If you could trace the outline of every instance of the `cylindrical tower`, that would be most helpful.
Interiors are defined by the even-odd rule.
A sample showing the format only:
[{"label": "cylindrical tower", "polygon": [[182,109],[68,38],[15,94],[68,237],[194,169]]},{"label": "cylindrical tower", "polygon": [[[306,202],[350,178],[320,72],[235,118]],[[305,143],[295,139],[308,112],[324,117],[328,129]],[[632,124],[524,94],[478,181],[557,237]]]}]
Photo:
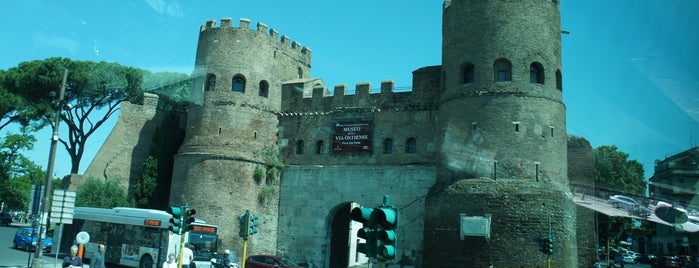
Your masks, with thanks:
[{"label": "cylindrical tower", "polygon": [[566,170],[566,140],[565,107],[562,101],[561,72],[561,53],[559,4],[557,0],[513,1],[509,0],[453,0],[445,2],[443,13],[442,93],[438,124],[443,127],[441,146],[442,161],[448,168],[450,175],[460,176],[492,177],[495,171],[497,178],[520,178],[565,184]]},{"label": "cylindrical tower", "polygon": [[241,19],[239,27],[233,27],[231,19],[225,17],[218,28],[215,21],[210,21],[201,26],[193,78],[191,99],[186,126],[186,137],[176,157],[169,205],[181,205],[185,203],[197,210],[197,217],[226,228],[219,228],[219,234],[224,248],[242,253],[242,239],[238,237],[237,216],[249,209],[253,213],[260,216],[259,229],[264,230],[248,239],[248,253],[265,252],[275,252],[279,191],[279,180],[272,167],[278,162],[277,137],[278,115],[281,105],[281,86],[284,81],[301,78],[307,78],[310,71],[311,51],[267,28],[265,24],[257,23],[257,29],[250,29],[250,20]]},{"label": "cylindrical tower", "polygon": [[[437,124],[439,151],[439,180],[426,204],[425,267],[464,265],[459,267],[483,267],[488,264],[498,267],[533,267],[550,257],[554,267],[576,267],[575,232],[575,206],[567,186],[566,130],[565,107],[562,100],[560,11],[558,0],[446,0],[443,7],[442,85]],[[439,226],[446,215],[436,213],[450,206],[466,216],[492,215],[489,238],[467,236],[461,239],[462,246],[442,247],[443,242],[459,235],[458,229],[452,234],[453,226]],[[546,255],[540,252],[539,242],[548,237],[554,238],[556,255]],[[454,188],[454,182],[467,179],[477,179],[462,185],[450,194],[443,185]],[[448,264],[441,259],[445,251],[452,254]],[[498,186],[486,192],[483,187],[490,187],[490,180]]]}]

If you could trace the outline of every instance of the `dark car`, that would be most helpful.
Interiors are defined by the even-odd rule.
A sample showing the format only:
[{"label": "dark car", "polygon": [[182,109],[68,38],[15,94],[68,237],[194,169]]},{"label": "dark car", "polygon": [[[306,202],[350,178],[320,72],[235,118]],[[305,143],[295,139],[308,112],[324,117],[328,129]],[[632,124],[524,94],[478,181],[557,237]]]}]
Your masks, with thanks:
[{"label": "dark car", "polygon": [[245,262],[245,268],[272,268],[276,267],[283,268],[299,268],[302,266],[299,266],[293,262],[285,258],[277,256],[269,255],[252,255],[247,258]]},{"label": "dark car", "polygon": [[11,214],[5,212],[1,212],[3,213],[0,213],[0,224],[3,226],[8,226],[13,223],[13,218]]},{"label": "dark car", "polygon": [[680,262],[678,257],[676,256],[660,256],[662,257],[655,258],[651,263],[651,267],[654,268],[680,268]]},{"label": "dark car", "polygon": [[[32,251],[36,248],[38,240],[37,229],[30,227],[25,227],[23,228],[19,228],[16,232],[13,241],[13,248],[15,249],[22,248],[26,251]],[[43,251],[47,253],[51,252],[52,243],[52,239],[46,235],[43,240]]]}]

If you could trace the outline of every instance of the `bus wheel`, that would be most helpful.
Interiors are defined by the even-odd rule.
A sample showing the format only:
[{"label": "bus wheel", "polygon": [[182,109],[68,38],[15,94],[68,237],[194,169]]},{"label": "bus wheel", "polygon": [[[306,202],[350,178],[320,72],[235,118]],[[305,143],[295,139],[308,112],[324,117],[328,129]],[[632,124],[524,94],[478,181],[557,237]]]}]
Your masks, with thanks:
[{"label": "bus wheel", "polygon": [[145,255],[147,256],[142,257],[139,264],[139,268],[153,268],[153,260],[151,256],[149,255]]}]

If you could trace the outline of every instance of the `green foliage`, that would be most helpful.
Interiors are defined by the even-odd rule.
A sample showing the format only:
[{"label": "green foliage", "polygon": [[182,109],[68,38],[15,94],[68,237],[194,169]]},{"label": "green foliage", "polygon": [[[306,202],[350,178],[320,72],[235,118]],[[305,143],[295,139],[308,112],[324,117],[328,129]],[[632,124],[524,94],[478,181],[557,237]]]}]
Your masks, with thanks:
[{"label": "green foliage", "polygon": [[[595,182],[597,190],[609,195],[616,194],[620,194],[633,197],[640,201],[645,202],[646,182],[644,179],[644,173],[642,165],[637,160],[628,160],[628,154],[617,150],[619,148],[613,146],[601,146],[594,149],[595,159]],[[612,217],[599,213],[598,234],[601,240],[606,239],[618,242],[635,233],[649,233],[648,228],[642,226],[640,230],[634,229],[631,218],[621,217]]]},{"label": "green foliage", "polygon": [[168,110],[161,124],[156,130],[153,137],[149,156],[157,161],[157,171],[155,174],[151,173],[150,176],[154,176],[157,185],[155,190],[150,198],[146,207],[158,209],[166,209],[169,203],[169,196],[171,185],[172,174],[174,167],[174,158],[184,139],[184,130],[179,127],[179,121],[181,114],[177,111]]},{"label": "green foliage", "polygon": [[266,173],[265,172],[262,168],[258,166],[255,170],[253,176],[253,178],[256,184],[260,184],[265,177],[266,177]]},{"label": "green foliage", "polygon": [[155,193],[156,188],[158,184],[157,182],[158,172],[158,161],[150,155],[144,163],[143,168],[143,174],[141,178],[138,183],[134,186],[134,200],[137,207],[147,208],[149,204],[151,198]]},{"label": "green foliage", "polygon": [[181,73],[167,72],[162,72],[154,73],[143,70],[143,87],[145,91],[159,95],[160,100],[164,110],[173,111],[185,111],[190,96],[191,82],[189,75]]},{"label": "green foliage", "polygon": [[271,198],[275,191],[273,187],[267,186],[265,186],[260,192],[258,196],[258,202],[261,204],[263,204]]},{"label": "green foliage", "polygon": [[644,179],[644,173],[643,166],[637,160],[628,160],[628,154],[623,152],[617,151],[617,146],[601,146],[594,149],[595,159],[595,183],[598,189],[615,194],[621,194],[639,197],[644,197],[646,190],[646,182]]},{"label": "green foliage", "polygon": [[119,206],[130,206],[127,196],[127,192],[118,179],[108,179],[104,182],[94,178],[87,178],[84,183],[77,188],[76,195],[76,202],[75,206],[80,206],[104,208],[111,208]]},{"label": "green foliage", "polygon": [[11,92],[4,86],[2,81],[5,79],[5,71],[0,70],[0,131],[4,129],[7,126],[13,123],[18,123],[23,127],[28,126],[31,120],[35,119],[30,107],[26,105],[21,96]]},{"label": "green foliage", "polygon": [[267,170],[265,180],[266,184],[271,185],[276,184],[284,165],[279,156],[278,152],[272,152],[274,153],[269,153],[265,160],[267,166]]},{"label": "green foliage", "polygon": [[[75,61],[65,58],[50,58],[46,59],[20,63],[17,67],[11,68],[4,72],[0,81],[0,87],[11,93],[21,96],[32,109],[35,118],[41,118],[40,123],[54,125],[54,121],[56,109],[61,111],[60,119],[68,128],[68,141],[62,138],[58,140],[64,146],[71,158],[71,173],[78,173],[87,140],[107,119],[117,112],[122,101],[138,102],[142,97],[142,70],[123,66],[116,63],[81,61]],[[57,93],[61,86],[65,70],[69,71],[64,101],[60,104],[56,103],[55,93],[53,98],[50,92]]]}]

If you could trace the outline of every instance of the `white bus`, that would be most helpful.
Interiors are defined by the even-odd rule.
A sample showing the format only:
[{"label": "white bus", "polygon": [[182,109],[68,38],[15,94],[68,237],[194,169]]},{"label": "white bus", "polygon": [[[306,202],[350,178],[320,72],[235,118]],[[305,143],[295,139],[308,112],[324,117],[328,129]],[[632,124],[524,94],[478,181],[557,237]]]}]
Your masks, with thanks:
[{"label": "white bus", "polygon": [[[83,258],[89,260],[99,244],[105,244],[105,262],[120,266],[144,268],[159,268],[166,260],[169,253],[179,255],[181,236],[173,233],[168,230],[171,215],[164,211],[160,210],[118,207],[112,209],[83,207],[76,207],[74,210],[73,223],[64,225],[61,240],[61,251],[68,251],[71,246],[77,244],[75,240],[77,234],[82,231],[89,233],[89,241],[85,246]],[[194,229],[185,235],[185,240],[195,247],[195,260],[198,267],[208,267],[213,254],[217,249],[219,243],[216,226],[197,220],[193,225]]]}]

